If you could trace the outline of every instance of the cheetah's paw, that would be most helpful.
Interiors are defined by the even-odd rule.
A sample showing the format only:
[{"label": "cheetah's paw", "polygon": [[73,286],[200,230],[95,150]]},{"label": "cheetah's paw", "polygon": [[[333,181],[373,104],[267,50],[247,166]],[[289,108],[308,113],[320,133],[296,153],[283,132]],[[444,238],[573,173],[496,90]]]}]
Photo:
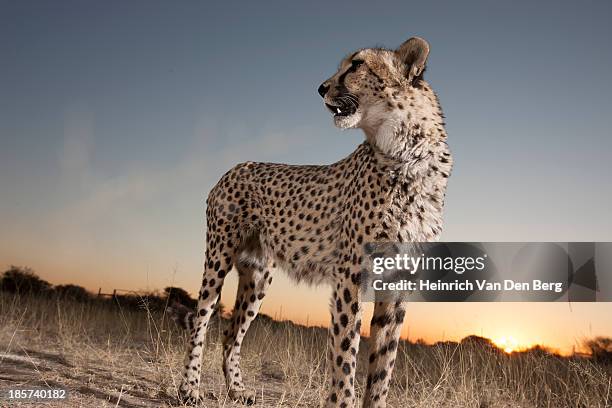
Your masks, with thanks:
[{"label": "cheetah's paw", "polygon": [[250,406],[255,404],[255,392],[247,390],[229,390],[229,397],[234,401]]},{"label": "cheetah's paw", "polygon": [[[181,389],[179,393],[179,399],[182,404],[189,406],[203,406],[204,400],[205,399],[203,396],[199,395],[199,391],[195,390],[185,390]],[[208,392],[205,397],[210,400],[218,400],[217,396],[212,392]]]}]

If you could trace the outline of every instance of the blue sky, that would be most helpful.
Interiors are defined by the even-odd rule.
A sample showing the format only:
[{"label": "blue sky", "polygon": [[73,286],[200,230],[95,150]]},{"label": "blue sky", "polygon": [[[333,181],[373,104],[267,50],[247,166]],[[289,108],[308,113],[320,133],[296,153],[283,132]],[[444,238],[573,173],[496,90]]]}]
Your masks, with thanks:
[{"label": "blue sky", "polygon": [[438,93],[447,118],[449,141],[456,160],[448,191],[444,239],[465,241],[612,240],[610,201],[612,102],[611,6],[609,2],[179,2],[5,1],[0,4],[0,265],[28,264],[52,282],[78,282],[90,288],[158,288],[172,282],[196,292],[201,273],[204,199],[209,189],[228,168],[245,160],[299,163],[330,163],[347,155],[362,139],[361,132],[336,130],[315,89],[334,72],[341,57],[358,48],[379,45],[395,47],[414,34],[426,38],[432,46],[426,78]]}]

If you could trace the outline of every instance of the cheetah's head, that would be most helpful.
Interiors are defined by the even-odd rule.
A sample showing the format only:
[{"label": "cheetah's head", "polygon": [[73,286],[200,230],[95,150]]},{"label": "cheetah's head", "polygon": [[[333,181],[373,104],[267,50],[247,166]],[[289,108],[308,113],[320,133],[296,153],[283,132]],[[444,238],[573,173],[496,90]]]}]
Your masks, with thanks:
[{"label": "cheetah's head", "polygon": [[340,128],[361,128],[367,131],[377,129],[389,116],[389,112],[397,109],[410,110],[410,104],[403,103],[409,93],[417,92],[420,88],[427,58],[429,53],[429,44],[419,37],[412,37],[395,50],[376,48],[362,49],[343,59],[337,72],[319,86],[318,92],[324,99],[325,106],[333,113],[335,125]]}]

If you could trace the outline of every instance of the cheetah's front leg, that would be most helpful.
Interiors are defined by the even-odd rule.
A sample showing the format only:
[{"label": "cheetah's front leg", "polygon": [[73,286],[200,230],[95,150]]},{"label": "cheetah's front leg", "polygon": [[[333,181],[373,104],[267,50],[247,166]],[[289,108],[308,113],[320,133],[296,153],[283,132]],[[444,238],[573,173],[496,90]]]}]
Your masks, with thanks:
[{"label": "cheetah's front leg", "polygon": [[330,393],[326,403],[326,407],[340,407],[349,408],[355,406],[355,395],[354,386],[357,355],[360,340],[361,314],[359,284],[353,283],[359,280],[346,277],[336,287],[332,295],[331,310],[332,318],[329,339],[329,353],[328,370],[331,383]]},{"label": "cheetah's front leg", "polygon": [[391,303],[377,302],[375,304],[373,317],[371,323],[371,330],[369,342],[369,365],[366,388],[366,392],[363,403],[363,408],[382,408],[386,407],[386,399],[388,392],[391,375],[394,367],[399,338],[405,314],[405,306],[402,302]]}]

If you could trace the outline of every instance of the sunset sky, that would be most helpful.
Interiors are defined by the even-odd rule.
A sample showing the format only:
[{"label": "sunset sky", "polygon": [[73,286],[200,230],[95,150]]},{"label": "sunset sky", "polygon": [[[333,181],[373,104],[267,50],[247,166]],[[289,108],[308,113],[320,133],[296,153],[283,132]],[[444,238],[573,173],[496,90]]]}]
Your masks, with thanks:
[{"label": "sunset sky", "polygon": [[[455,162],[447,196],[444,241],[612,241],[611,199],[612,95],[611,2],[332,2],[145,2],[21,1],[0,3],[0,266],[27,265],[52,283],[78,283],[93,291],[114,289],[151,290],[175,284],[197,294],[202,271],[205,196],[217,179],[234,164],[245,160],[320,164],[333,162],[349,154],[363,138],[361,132],[336,130],[315,89],[332,74],[343,56],[357,48],[380,45],[395,47],[414,34],[428,39],[432,47],[426,77],[440,96]],[[511,337],[521,344],[544,343],[567,351],[586,337],[612,334],[612,304],[420,304],[410,304],[403,335],[413,339],[457,339],[472,333],[496,339]],[[298,287],[278,275],[262,310],[269,315],[317,324],[327,324],[328,288]],[[232,305],[236,281],[228,278],[222,302]]]}]

